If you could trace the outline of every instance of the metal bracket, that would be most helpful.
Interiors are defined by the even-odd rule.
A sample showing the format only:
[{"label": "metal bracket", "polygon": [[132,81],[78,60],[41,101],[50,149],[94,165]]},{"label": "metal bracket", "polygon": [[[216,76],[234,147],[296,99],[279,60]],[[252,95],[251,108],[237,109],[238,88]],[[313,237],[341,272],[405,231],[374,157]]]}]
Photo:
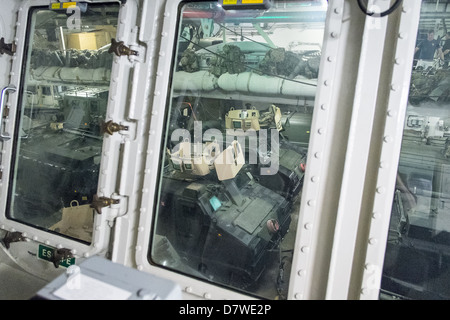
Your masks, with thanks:
[{"label": "metal bracket", "polygon": [[129,47],[125,46],[123,41],[116,41],[116,39],[112,38],[111,41],[111,45],[108,51],[110,53],[114,53],[118,56],[126,55],[128,56],[133,55],[138,56],[139,54],[137,51],[133,50],[132,51]]},{"label": "metal bracket", "polygon": [[26,241],[26,237],[23,237],[22,233],[20,232],[10,232],[8,231],[2,241],[5,247],[8,249],[10,248],[10,244],[14,242]]},{"label": "metal bracket", "polygon": [[3,36],[0,40],[0,54],[5,54],[5,53],[11,56],[13,56],[16,51],[16,45],[15,43],[7,44],[5,42]]},{"label": "metal bracket", "polygon": [[107,207],[113,204],[117,204],[121,201],[117,199],[115,199],[104,197],[98,197],[98,195],[94,195],[92,204],[89,206],[92,208],[99,214],[103,213],[101,212],[102,208]]},{"label": "metal bracket", "polygon": [[73,258],[73,255],[70,249],[65,248],[55,249],[54,251],[51,258],[51,261],[55,267],[56,268],[58,268],[61,261],[66,259]]},{"label": "metal bracket", "polygon": [[108,133],[109,135],[113,135],[113,133],[118,132],[124,130],[124,131],[128,131],[129,128],[130,127],[119,124],[116,123],[111,120],[105,123],[102,123],[101,127],[102,133]]},{"label": "metal bracket", "polygon": [[15,92],[16,90],[15,86],[10,85],[2,89],[0,97],[0,140],[6,141],[11,139],[11,137],[7,132],[3,133],[2,125],[3,121],[4,112],[4,108],[6,97],[6,93],[10,91]]}]

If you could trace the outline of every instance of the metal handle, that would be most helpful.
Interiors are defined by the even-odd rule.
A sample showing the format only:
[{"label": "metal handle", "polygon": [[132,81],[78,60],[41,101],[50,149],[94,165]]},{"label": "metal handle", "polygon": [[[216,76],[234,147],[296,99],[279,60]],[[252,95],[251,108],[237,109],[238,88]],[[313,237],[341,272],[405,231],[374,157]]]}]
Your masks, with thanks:
[{"label": "metal handle", "polygon": [[2,89],[0,99],[0,139],[4,141],[11,139],[11,136],[7,133],[3,133],[3,127],[2,129],[3,119],[3,115],[5,100],[6,93],[9,91],[13,91],[14,92],[16,91],[16,87],[12,85],[11,85]]}]

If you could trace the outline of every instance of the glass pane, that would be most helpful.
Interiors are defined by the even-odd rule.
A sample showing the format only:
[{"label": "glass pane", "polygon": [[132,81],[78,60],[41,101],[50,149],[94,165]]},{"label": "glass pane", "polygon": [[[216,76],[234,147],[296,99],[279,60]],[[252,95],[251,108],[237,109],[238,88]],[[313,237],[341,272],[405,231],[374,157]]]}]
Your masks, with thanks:
[{"label": "glass pane", "polygon": [[435,1],[423,1],[413,70],[406,117],[404,125],[403,140],[399,165],[383,274],[381,298],[424,299],[450,299],[450,126],[450,71],[449,67],[450,57],[450,35],[446,27],[450,21],[450,13],[447,9],[447,4]]},{"label": "glass pane", "polygon": [[28,26],[27,41],[28,45],[20,97],[14,148],[14,166],[9,193],[8,218],[40,228],[52,231],[87,242],[91,242],[94,212],[89,205],[97,191],[98,175],[102,145],[101,125],[105,117],[108,98],[109,81],[112,64],[112,56],[108,51],[108,45],[115,36],[119,6],[115,5],[85,5],[60,11],[47,8],[31,8]]},{"label": "glass pane", "polygon": [[315,97],[327,6],[327,1],[278,1],[269,9],[224,10],[214,1],[181,4],[178,27],[178,35],[167,112],[167,119],[160,171],[159,190],[156,196],[156,219],[149,259],[154,263],[194,277],[270,299],[286,299],[304,174]]}]

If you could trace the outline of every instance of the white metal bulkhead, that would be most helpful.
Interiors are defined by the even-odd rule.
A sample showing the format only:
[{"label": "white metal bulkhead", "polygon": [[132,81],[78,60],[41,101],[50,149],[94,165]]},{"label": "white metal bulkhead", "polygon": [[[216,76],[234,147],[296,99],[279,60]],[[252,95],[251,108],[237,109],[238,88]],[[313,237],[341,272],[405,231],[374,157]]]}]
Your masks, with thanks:
[{"label": "white metal bulkhead", "polygon": [[[11,163],[12,159],[12,147],[15,141],[10,140],[3,143],[1,164],[4,169],[0,195],[0,205],[2,212],[0,216],[0,227],[3,232],[10,231],[10,232],[19,231],[29,241],[14,243],[11,247],[10,252],[16,259],[17,263],[32,273],[44,278],[51,278],[53,273],[47,270],[46,262],[35,265],[36,257],[26,253],[36,251],[39,243],[58,248],[68,248],[77,259],[83,259],[96,254],[107,254],[111,232],[115,217],[125,213],[127,201],[126,196],[117,193],[117,182],[120,170],[121,145],[134,138],[135,123],[130,123],[125,111],[128,105],[129,75],[135,64],[133,58],[115,57],[112,68],[106,119],[113,119],[117,122],[130,125],[131,131],[104,137],[98,188],[98,196],[105,196],[122,200],[120,204],[113,204],[95,216],[92,243],[88,245],[5,218],[5,207],[7,199]],[[48,0],[30,1],[26,0],[17,5],[17,13],[16,32],[14,40],[17,45],[17,51],[14,56],[10,74],[9,84],[19,88],[22,80],[22,69],[25,62],[24,49],[27,44],[26,31],[27,33],[29,10],[34,7],[48,7],[52,3]],[[92,1],[92,3],[112,3],[120,5],[119,18],[117,29],[117,39],[133,45],[140,50],[135,44],[135,39],[131,31],[135,26],[136,16],[138,9],[138,1],[127,1],[126,5],[118,1],[106,1]],[[7,132],[14,132],[18,97],[17,92],[9,94],[10,111],[5,123]]]}]

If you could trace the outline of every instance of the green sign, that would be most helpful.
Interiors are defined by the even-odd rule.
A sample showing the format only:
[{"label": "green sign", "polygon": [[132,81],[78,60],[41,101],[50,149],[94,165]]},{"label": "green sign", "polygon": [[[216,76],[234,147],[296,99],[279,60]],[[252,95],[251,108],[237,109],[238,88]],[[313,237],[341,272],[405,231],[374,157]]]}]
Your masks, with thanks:
[{"label": "green sign", "polygon": [[[42,245],[39,245],[38,252],[38,257],[41,259],[48,261],[53,262],[53,259],[54,253],[56,249]],[[63,259],[59,262],[59,266],[68,267],[71,265],[75,264],[75,258],[66,258],[68,259]]]}]

